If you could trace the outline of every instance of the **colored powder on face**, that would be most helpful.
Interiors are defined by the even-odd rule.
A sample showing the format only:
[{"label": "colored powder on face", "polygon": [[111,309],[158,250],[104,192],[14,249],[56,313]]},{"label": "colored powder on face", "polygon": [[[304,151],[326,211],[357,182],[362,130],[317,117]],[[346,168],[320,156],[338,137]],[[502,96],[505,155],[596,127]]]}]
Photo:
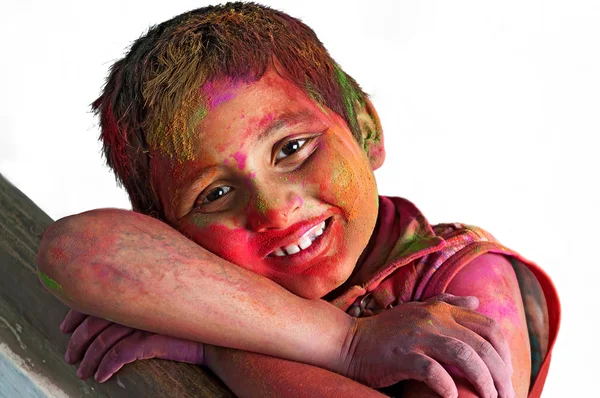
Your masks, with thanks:
[{"label": "colored powder on face", "polygon": [[210,223],[208,219],[203,215],[197,214],[192,217],[192,222],[195,226],[199,228],[203,228],[209,225]]},{"label": "colored powder on face", "polygon": [[259,194],[258,193],[256,200],[256,207],[259,212],[264,215],[267,211],[267,205],[266,198],[263,196]]},{"label": "colored powder on face", "polygon": [[432,326],[434,325],[432,321],[433,320],[428,320],[427,323]]},{"label": "colored powder on face", "polygon": [[245,168],[246,158],[247,157],[246,154],[244,154],[239,151],[232,155],[229,156],[231,156],[236,160],[238,169],[242,170]]},{"label": "colored powder on face", "polygon": [[234,97],[234,94],[231,92],[227,92],[219,95],[216,95],[210,98],[210,101],[208,106],[211,110],[222,103],[228,101]]},{"label": "colored powder on face", "polygon": [[[237,95],[237,91],[243,83],[243,79],[237,79],[230,77],[224,77],[217,80],[212,80],[205,83],[202,88],[202,95],[206,104],[208,109],[211,110],[224,103],[233,99]],[[230,129],[231,125],[226,128]]]},{"label": "colored powder on face", "polygon": [[335,167],[332,174],[332,185],[334,188],[333,192],[336,196],[338,200],[343,200],[345,196],[349,193],[348,188],[351,182],[351,175],[344,165],[340,164]]},{"label": "colored powder on face", "polygon": [[198,108],[198,110],[193,113],[191,119],[190,117],[190,121],[191,131],[193,132],[195,129],[201,122],[204,119],[208,112],[206,108],[202,106]]},{"label": "colored powder on face", "polygon": [[63,292],[63,289],[61,285],[47,275],[38,270],[38,273],[39,277],[47,288],[54,290],[58,292]]}]

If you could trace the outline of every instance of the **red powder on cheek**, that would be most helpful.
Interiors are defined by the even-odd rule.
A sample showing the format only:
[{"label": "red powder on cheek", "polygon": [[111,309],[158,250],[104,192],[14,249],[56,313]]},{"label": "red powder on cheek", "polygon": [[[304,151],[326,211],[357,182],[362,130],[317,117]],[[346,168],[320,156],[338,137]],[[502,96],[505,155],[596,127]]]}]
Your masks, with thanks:
[{"label": "red powder on cheek", "polygon": [[263,275],[271,273],[266,271],[266,268],[260,269],[255,269],[257,262],[257,254],[255,251],[255,245],[250,244],[250,232],[242,228],[229,228],[220,224],[214,224],[208,225],[204,226],[190,228],[185,225],[184,230],[191,239],[218,256],[235,264],[242,266],[240,262],[248,262],[242,267],[250,269]]}]

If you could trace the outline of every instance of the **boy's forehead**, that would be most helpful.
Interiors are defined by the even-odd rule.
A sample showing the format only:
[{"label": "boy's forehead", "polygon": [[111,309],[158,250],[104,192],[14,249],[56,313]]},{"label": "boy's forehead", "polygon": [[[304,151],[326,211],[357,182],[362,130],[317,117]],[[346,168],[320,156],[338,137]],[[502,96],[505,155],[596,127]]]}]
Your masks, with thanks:
[{"label": "boy's forehead", "polygon": [[327,114],[323,112],[323,107],[310,98],[294,84],[287,80],[282,78],[275,72],[269,71],[260,80],[248,83],[225,79],[208,83],[202,89],[203,105],[206,109],[204,116],[194,129],[193,138],[197,150],[196,159],[207,152],[221,151],[232,143],[242,145],[246,142],[255,142],[263,140],[281,128],[295,124],[315,122],[324,122]]}]

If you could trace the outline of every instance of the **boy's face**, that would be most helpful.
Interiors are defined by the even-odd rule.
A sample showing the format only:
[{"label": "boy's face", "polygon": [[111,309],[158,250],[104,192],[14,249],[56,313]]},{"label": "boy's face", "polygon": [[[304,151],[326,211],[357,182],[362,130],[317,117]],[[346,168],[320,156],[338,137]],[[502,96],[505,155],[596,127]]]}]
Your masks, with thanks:
[{"label": "boy's face", "polygon": [[250,83],[221,80],[205,86],[202,93],[207,112],[201,122],[193,139],[194,159],[182,163],[153,152],[154,183],[169,223],[203,247],[224,259],[269,278],[295,294],[308,298],[319,298],[340,285],[349,277],[375,226],[378,205],[376,184],[368,159],[342,118],[331,110],[321,107],[293,84],[269,70],[260,80]]}]

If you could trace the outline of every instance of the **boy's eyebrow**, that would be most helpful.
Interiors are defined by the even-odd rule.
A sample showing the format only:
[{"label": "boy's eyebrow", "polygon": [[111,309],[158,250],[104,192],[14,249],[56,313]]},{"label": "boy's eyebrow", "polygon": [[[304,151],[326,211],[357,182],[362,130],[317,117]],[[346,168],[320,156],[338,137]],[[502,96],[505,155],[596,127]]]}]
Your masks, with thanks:
[{"label": "boy's eyebrow", "polygon": [[306,109],[298,112],[286,112],[279,115],[268,122],[263,130],[258,133],[256,140],[262,141],[272,134],[276,131],[281,129],[287,125],[291,124],[295,124],[303,122],[310,120],[314,118],[314,114],[309,110]]}]

